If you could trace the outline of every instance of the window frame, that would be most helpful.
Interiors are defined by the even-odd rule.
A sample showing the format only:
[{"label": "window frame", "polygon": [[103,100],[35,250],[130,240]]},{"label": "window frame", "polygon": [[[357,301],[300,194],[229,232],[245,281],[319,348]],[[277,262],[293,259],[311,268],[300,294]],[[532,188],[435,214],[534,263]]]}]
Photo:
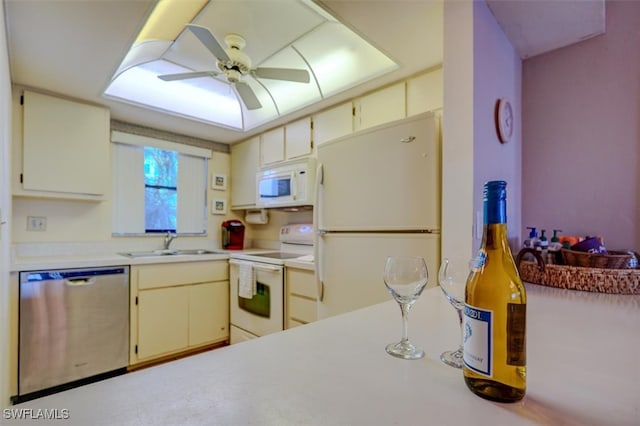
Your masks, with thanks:
[{"label": "window frame", "polygon": [[[112,226],[112,237],[144,237],[149,236],[154,237],[169,232],[175,233],[179,236],[208,236],[208,162],[213,152],[209,149],[143,136],[112,130],[112,152],[121,149],[121,153],[112,156],[112,169],[114,173],[112,189],[114,202],[112,208],[113,215]],[[142,206],[142,228],[138,231],[125,230],[126,228],[139,226],[140,218],[134,218],[133,225],[128,224],[128,220],[124,218],[118,208],[128,204],[121,199],[116,192],[119,185],[117,172],[123,170],[118,168],[117,159],[119,155],[127,155],[127,149],[134,149],[137,155],[141,157],[142,162],[139,166],[141,170],[140,182],[135,182],[137,186],[142,186],[142,196],[144,200],[146,185],[144,174],[144,146],[164,150],[175,151],[178,155],[178,164],[181,160],[190,162],[202,160],[202,181],[197,188],[203,191],[200,199],[197,191],[193,191],[198,199],[202,201],[202,231],[198,232],[191,231],[181,232],[179,218],[176,218],[176,229],[154,230],[147,230],[145,216],[146,212],[143,199]],[[180,207],[180,165],[178,165],[178,172],[176,187],[177,205],[176,217]],[[190,212],[195,218],[196,227],[200,219],[199,209],[195,208]],[[118,148],[119,145],[128,147],[126,149]],[[182,206],[192,204],[187,202]],[[133,159],[137,166],[137,159]],[[189,219],[186,226],[190,226]],[[137,180],[137,175],[132,178]],[[197,168],[189,167],[196,170]]]}]

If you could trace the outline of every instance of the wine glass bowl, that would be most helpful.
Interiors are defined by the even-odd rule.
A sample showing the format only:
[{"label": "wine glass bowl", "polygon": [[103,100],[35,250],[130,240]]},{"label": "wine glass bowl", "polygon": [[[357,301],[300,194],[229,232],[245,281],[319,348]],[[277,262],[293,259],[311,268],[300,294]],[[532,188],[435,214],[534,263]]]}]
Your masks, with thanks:
[{"label": "wine glass bowl", "polygon": [[[465,288],[470,269],[470,262],[454,262],[447,258],[443,259],[439,270],[438,281],[442,291],[449,302],[456,310],[461,328],[462,324],[462,316],[465,300]],[[441,354],[440,359],[446,364],[456,368],[462,368],[463,364],[463,357],[462,346],[461,343],[457,350],[446,351]]]},{"label": "wine glass bowl", "polygon": [[397,256],[391,256],[386,259],[384,273],[383,277],[386,288],[399,305],[402,314],[403,328],[402,339],[397,343],[392,343],[386,346],[386,350],[390,355],[405,359],[418,359],[424,357],[424,351],[414,346],[408,339],[408,314],[411,307],[419,297],[427,284],[428,274],[426,263],[423,257]]}]

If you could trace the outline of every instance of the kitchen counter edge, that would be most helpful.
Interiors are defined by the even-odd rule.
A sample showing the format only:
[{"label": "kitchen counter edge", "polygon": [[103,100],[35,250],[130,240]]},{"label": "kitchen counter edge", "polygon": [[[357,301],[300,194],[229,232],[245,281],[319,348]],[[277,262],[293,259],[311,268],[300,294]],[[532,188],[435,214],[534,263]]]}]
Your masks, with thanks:
[{"label": "kitchen counter edge", "polygon": [[141,257],[133,258],[117,254],[95,255],[83,257],[81,256],[61,256],[29,257],[17,258],[11,263],[10,272],[16,272],[42,270],[57,269],[98,267],[108,266],[156,264],[175,263],[202,261],[209,261],[228,260],[230,255],[226,253],[222,254],[217,253],[213,254],[177,255]]}]

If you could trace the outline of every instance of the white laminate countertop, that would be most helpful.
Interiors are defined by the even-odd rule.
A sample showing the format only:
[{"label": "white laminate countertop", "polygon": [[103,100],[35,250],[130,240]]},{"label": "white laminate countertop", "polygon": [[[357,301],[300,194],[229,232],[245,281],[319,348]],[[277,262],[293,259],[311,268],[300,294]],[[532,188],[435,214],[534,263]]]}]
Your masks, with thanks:
[{"label": "white laminate countertop", "polygon": [[[511,404],[489,402],[474,395],[466,388],[460,370],[444,365],[439,359],[440,352],[458,346],[460,336],[456,314],[446,301],[438,288],[427,289],[411,311],[409,333],[412,341],[426,350],[426,358],[414,361],[399,360],[385,353],[385,345],[399,339],[401,331],[400,313],[395,302],[391,301],[243,343],[215,350],[10,407],[22,413],[38,413],[38,409],[68,409],[68,421],[54,420],[54,424],[97,425],[390,425],[638,425],[640,421],[640,364],[637,360],[640,352],[640,296],[598,294],[556,289],[528,284],[527,330],[528,390],[523,401]],[[11,421],[3,410],[3,424],[31,424],[26,420]],[[40,419],[31,423],[40,425],[48,423]]]},{"label": "white laminate countertop", "polygon": [[165,256],[129,257],[114,253],[112,254],[87,255],[53,256],[31,257],[15,259],[12,263],[12,271],[18,272],[23,271],[45,270],[73,268],[84,268],[123,265],[134,265],[198,261],[225,260],[229,258],[228,254],[171,255]]}]

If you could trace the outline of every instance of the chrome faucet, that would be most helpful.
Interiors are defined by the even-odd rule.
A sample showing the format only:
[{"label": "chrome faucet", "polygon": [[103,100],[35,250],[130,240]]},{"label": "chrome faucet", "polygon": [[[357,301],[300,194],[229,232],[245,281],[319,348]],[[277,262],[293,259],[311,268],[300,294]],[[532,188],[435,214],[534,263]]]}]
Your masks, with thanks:
[{"label": "chrome faucet", "polygon": [[167,250],[168,250],[171,243],[177,236],[176,234],[172,234],[171,232],[167,232],[165,236],[164,237],[164,249]]}]

